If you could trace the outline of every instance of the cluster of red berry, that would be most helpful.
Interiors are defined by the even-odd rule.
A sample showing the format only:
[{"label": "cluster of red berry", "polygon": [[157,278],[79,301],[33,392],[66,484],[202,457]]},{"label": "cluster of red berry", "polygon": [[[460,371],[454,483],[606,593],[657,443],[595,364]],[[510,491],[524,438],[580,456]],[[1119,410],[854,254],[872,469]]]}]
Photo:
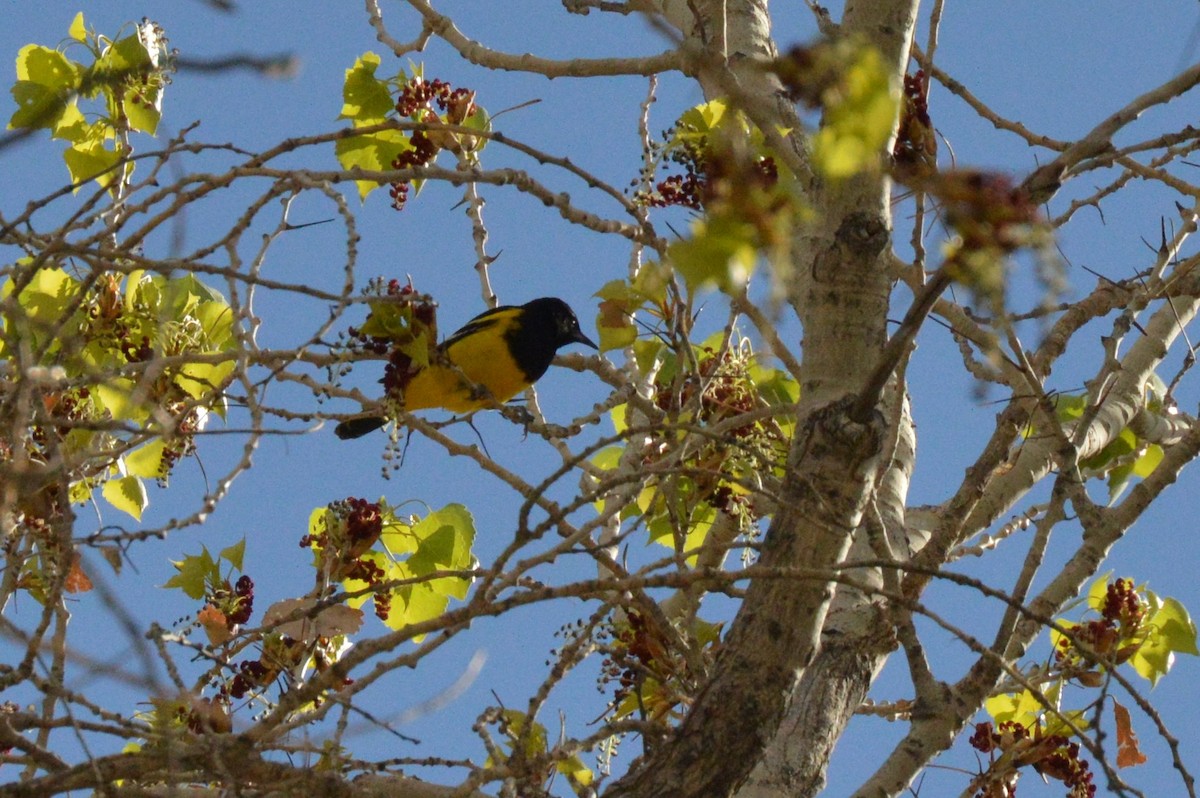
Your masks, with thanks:
[{"label": "cluster of red berry", "polygon": [[414,77],[405,84],[400,93],[395,107],[398,114],[403,117],[413,118],[428,108],[431,101],[436,101],[444,111],[448,100],[454,90],[447,82],[437,79],[427,81],[420,77]]},{"label": "cluster of red berry", "polygon": [[[774,159],[768,156],[755,159],[748,169],[736,170],[750,173],[737,178],[727,174],[732,171],[725,158],[713,157],[706,137],[671,147],[667,155],[668,161],[682,167],[682,173],[671,174],[656,184],[654,191],[638,195],[638,200],[652,207],[678,206],[701,212],[725,191],[721,184],[728,179],[747,179],[756,188],[769,189],[778,182],[778,171]],[[668,131],[665,135],[669,138],[672,132]]]},{"label": "cluster of red berry", "polygon": [[231,590],[227,581],[223,588],[214,592],[209,598],[209,602],[216,606],[223,608],[228,628],[232,631],[237,626],[248,622],[253,612],[254,590],[253,580],[247,575],[241,575]]},{"label": "cluster of red berry", "polygon": [[[42,402],[43,406],[54,420],[62,422],[51,427],[60,439],[68,434],[78,421],[94,418],[95,412],[90,400],[90,390],[84,386],[68,391],[51,393],[44,396]],[[31,432],[32,442],[40,448],[48,444],[47,429],[41,425],[35,425]]]},{"label": "cluster of red berry", "polygon": [[976,791],[975,798],[1010,798],[1014,795],[1018,766],[1029,765],[1042,776],[1060,781],[1068,788],[1067,798],[1094,798],[1096,791],[1089,763],[1080,757],[1080,746],[1061,735],[1042,735],[1037,727],[1031,732],[1025,725],[1007,720],[994,729],[990,721],[976,724],[975,731],[969,739],[970,745],[981,753],[1006,755],[999,759],[993,757],[993,765],[1004,763],[976,777],[972,785]]},{"label": "cluster of red berry", "polygon": [[[1071,637],[1064,636],[1059,640],[1054,653],[1056,662],[1060,667],[1088,683],[1088,672],[1078,672],[1090,666],[1097,656],[1113,664],[1123,663],[1137,651],[1143,641],[1144,623],[1147,616],[1147,606],[1138,594],[1132,581],[1128,579],[1116,579],[1107,586],[1100,619],[1083,623],[1073,628]],[[1094,655],[1083,651],[1079,644],[1087,647]]]},{"label": "cluster of red berry", "polygon": [[[600,641],[606,655],[602,662],[598,686],[603,693],[609,683],[616,682],[617,686],[613,696],[612,705],[617,707],[633,692],[640,689],[648,678],[653,678],[660,688],[665,689],[676,669],[663,642],[640,612],[629,611],[621,624],[611,622],[603,628]],[[651,696],[640,696],[641,700],[647,704],[661,704],[661,698],[651,701]]]},{"label": "cluster of red berry", "polygon": [[179,460],[195,453],[195,435],[199,430],[203,412],[198,408],[184,409],[186,402],[175,403],[176,407],[167,407],[170,412],[179,418],[174,434],[164,439],[164,444],[158,468],[157,480],[160,486],[165,488],[170,474]]},{"label": "cluster of red berry", "polygon": [[[299,543],[301,547],[319,550],[324,571],[337,581],[357,580],[366,583],[368,588],[377,587],[385,581],[386,573],[376,562],[365,556],[379,538],[383,529],[382,509],[379,504],[355,496],[328,504],[322,531],[304,536]],[[380,589],[372,596],[375,613],[382,620],[386,620],[390,611],[390,592]]]},{"label": "cluster of red berry", "polygon": [[[398,115],[418,122],[441,123],[460,125],[476,113],[473,91],[463,88],[454,88],[440,78],[429,81],[415,76],[401,89],[395,108]],[[432,162],[440,151],[447,148],[457,151],[459,138],[442,130],[431,132],[415,130],[409,138],[410,148],[402,152],[392,161],[391,168],[396,169],[425,166]],[[395,210],[402,210],[407,203],[410,185],[407,181],[392,183],[388,190]],[[444,120],[430,105],[434,103],[445,116]]]},{"label": "cluster of red berry", "polygon": [[1000,173],[964,169],[938,173],[930,180],[922,182],[919,187],[936,197],[941,202],[945,223],[963,239],[963,249],[969,251],[995,251],[1005,255],[1031,243],[1033,233],[1042,223],[1040,209],[1025,190],[1013,184],[1011,177]]},{"label": "cluster of red berry", "polygon": [[[686,376],[681,384],[671,385],[660,382],[655,393],[655,402],[658,407],[676,417],[681,412],[694,412],[694,420],[709,426],[743,415],[763,406],[763,401],[746,370],[749,361],[730,348],[722,352],[706,345],[697,351],[698,373]],[[761,446],[773,448],[783,445],[782,436],[776,426],[758,421],[749,421],[723,432],[721,441],[738,440],[735,448],[724,443],[697,451],[692,464],[705,472],[713,474],[728,473],[727,459],[733,451],[749,453]],[[750,504],[746,496],[734,493],[727,485],[713,484],[713,480],[698,479],[696,484],[706,502],[716,508],[729,512],[749,512]]]},{"label": "cluster of red berry", "polygon": [[[347,332],[350,350],[388,356],[382,380],[386,396],[399,400],[413,375],[412,358],[392,337],[365,333],[358,327],[350,326]],[[436,341],[436,303],[417,292],[410,283],[402,283],[396,279],[391,279],[384,285],[381,280],[373,281],[368,285],[367,292],[395,299],[396,303],[390,303],[380,311],[406,318],[401,326],[426,331],[428,341]],[[398,325],[382,325],[385,329],[392,330],[398,329]],[[368,316],[367,324],[373,320]]]},{"label": "cluster of red berry", "polygon": [[241,699],[254,690],[265,687],[275,680],[283,671],[289,669],[304,653],[304,646],[289,636],[282,635],[277,638],[267,638],[259,659],[241,661],[238,665],[237,672],[227,685],[221,685],[220,695],[227,695],[235,699]]},{"label": "cluster of red berry", "polygon": [[904,91],[897,136],[893,149],[893,162],[896,178],[905,183],[929,178],[937,170],[937,140],[928,109],[927,84],[924,70],[919,70],[914,74],[904,76]]}]

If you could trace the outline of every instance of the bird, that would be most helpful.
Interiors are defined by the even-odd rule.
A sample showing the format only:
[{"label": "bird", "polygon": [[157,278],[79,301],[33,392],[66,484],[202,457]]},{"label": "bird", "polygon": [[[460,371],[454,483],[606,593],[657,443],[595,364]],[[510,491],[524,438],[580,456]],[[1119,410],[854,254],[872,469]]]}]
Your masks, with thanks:
[{"label": "bird", "polygon": [[[404,387],[402,408],[407,411],[440,408],[456,413],[466,413],[505,402],[528,388],[544,375],[558,350],[572,342],[598,349],[595,343],[582,332],[577,317],[567,303],[557,297],[541,297],[518,306],[499,306],[476,316],[438,346],[438,357],[414,374]],[[388,418],[375,415],[346,420],[336,425],[335,434],[342,440],[358,438],[384,426]]]}]

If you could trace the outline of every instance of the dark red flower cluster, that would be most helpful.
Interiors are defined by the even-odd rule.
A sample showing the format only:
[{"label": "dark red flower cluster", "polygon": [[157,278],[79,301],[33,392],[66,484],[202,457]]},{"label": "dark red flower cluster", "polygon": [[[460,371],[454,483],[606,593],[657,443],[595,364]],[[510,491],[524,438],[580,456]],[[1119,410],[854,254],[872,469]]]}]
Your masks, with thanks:
[{"label": "dark red flower cluster", "polygon": [[[401,90],[395,107],[398,115],[419,122],[438,124],[460,125],[476,113],[473,91],[462,87],[454,88],[440,78],[429,81],[414,76]],[[399,154],[390,165],[394,170],[425,166],[431,163],[442,149],[459,151],[460,138],[443,130],[427,131],[415,130],[409,138],[410,148]],[[402,210],[407,203],[410,187],[409,181],[398,181],[390,186],[389,195],[396,210]],[[434,104],[445,116],[444,120],[434,109]]]},{"label": "dark red flower cluster", "polygon": [[892,153],[896,179],[906,184],[927,179],[935,173],[937,168],[937,139],[928,110],[927,83],[923,69],[912,75],[906,75],[904,79],[904,93],[897,136]]},{"label": "dark red flower cluster", "polygon": [[[379,587],[385,581],[386,573],[383,568],[367,555],[383,532],[383,513],[380,504],[355,497],[329,503],[325,516],[323,530],[303,537],[300,542],[301,547],[317,549],[331,578],[341,582],[352,580],[364,582],[368,588]],[[386,620],[390,610],[390,592],[380,589],[372,596],[375,613],[382,620]]]},{"label": "dark red flower cluster", "polygon": [[656,184],[655,190],[637,199],[652,207],[680,206],[699,211],[703,210],[716,200],[728,193],[725,184],[730,181],[749,183],[753,189],[768,190],[778,183],[778,170],[774,159],[769,156],[758,158],[744,168],[731,169],[728,158],[712,157],[706,137],[696,142],[690,142],[673,147],[667,157],[669,161],[682,167],[683,172],[670,175]]},{"label": "dark red flower cluster", "polygon": [[[347,331],[351,351],[366,352],[378,355],[389,355],[381,382],[384,387],[386,396],[399,400],[413,375],[412,358],[390,337],[366,334],[360,328],[352,326]],[[399,280],[391,279],[384,288],[377,284],[373,286],[380,295],[398,299],[398,306],[388,306],[399,314],[411,313],[410,326],[425,329],[429,341],[436,341],[436,303],[416,292],[411,283],[402,284]]]},{"label": "dark red flower cluster", "polygon": [[990,722],[977,723],[968,743],[979,752],[990,754],[995,753],[1011,755],[1002,760],[994,758],[995,767],[977,777],[972,785],[977,789],[976,798],[1010,798],[1014,795],[1016,768],[1030,764],[1041,776],[1061,781],[1068,789],[1067,798],[1094,798],[1096,789],[1089,763],[1081,757],[1080,744],[1069,741],[1064,735],[1042,735],[1039,729],[1030,730],[1022,724],[1007,720],[994,729]]},{"label": "dark red flower cluster", "polygon": [[1083,652],[1080,643],[1096,655],[1115,664],[1123,663],[1137,651],[1142,641],[1143,626],[1147,615],[1147,607],[1130,579],[1116,579],[1107,586],[1100,619],[1082,623],[1071,630],[1072,636],[1060,638],[1055,650],[1056,663],[1063,668],[1078,669],[1081,665],[1090,664],[1094,659],[1093,655]]}]

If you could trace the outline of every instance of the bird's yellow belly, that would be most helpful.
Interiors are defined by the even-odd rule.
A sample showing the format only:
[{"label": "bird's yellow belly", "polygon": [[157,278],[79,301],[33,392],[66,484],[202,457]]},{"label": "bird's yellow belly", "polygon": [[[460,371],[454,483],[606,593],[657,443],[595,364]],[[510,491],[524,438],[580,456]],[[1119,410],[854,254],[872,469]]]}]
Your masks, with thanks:
[{"label": "bird's yellow belly", "polygon": [[506,343],[501,337],[476,335],[467,337],[451,346],[445,356],[459,368],[433,364],[414,375],[404,393],[404,408],[409,411],[440,407],[456,413],[464,413],[488,407],[507,401],[528,387],[525,375],[509,354]]}]

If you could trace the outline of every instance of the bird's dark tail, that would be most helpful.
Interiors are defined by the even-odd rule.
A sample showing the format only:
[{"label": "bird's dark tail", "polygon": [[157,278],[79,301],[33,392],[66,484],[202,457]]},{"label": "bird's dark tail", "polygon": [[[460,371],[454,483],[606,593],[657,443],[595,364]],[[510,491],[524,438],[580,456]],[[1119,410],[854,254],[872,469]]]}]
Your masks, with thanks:
[{"label": "bird's dark tail", "polygon": [[348,420],[340,423],[335,427],[335,433],[338,438],[345,440],[358,438],[384,426],[387,422],[387,418],[367,416]]}]

